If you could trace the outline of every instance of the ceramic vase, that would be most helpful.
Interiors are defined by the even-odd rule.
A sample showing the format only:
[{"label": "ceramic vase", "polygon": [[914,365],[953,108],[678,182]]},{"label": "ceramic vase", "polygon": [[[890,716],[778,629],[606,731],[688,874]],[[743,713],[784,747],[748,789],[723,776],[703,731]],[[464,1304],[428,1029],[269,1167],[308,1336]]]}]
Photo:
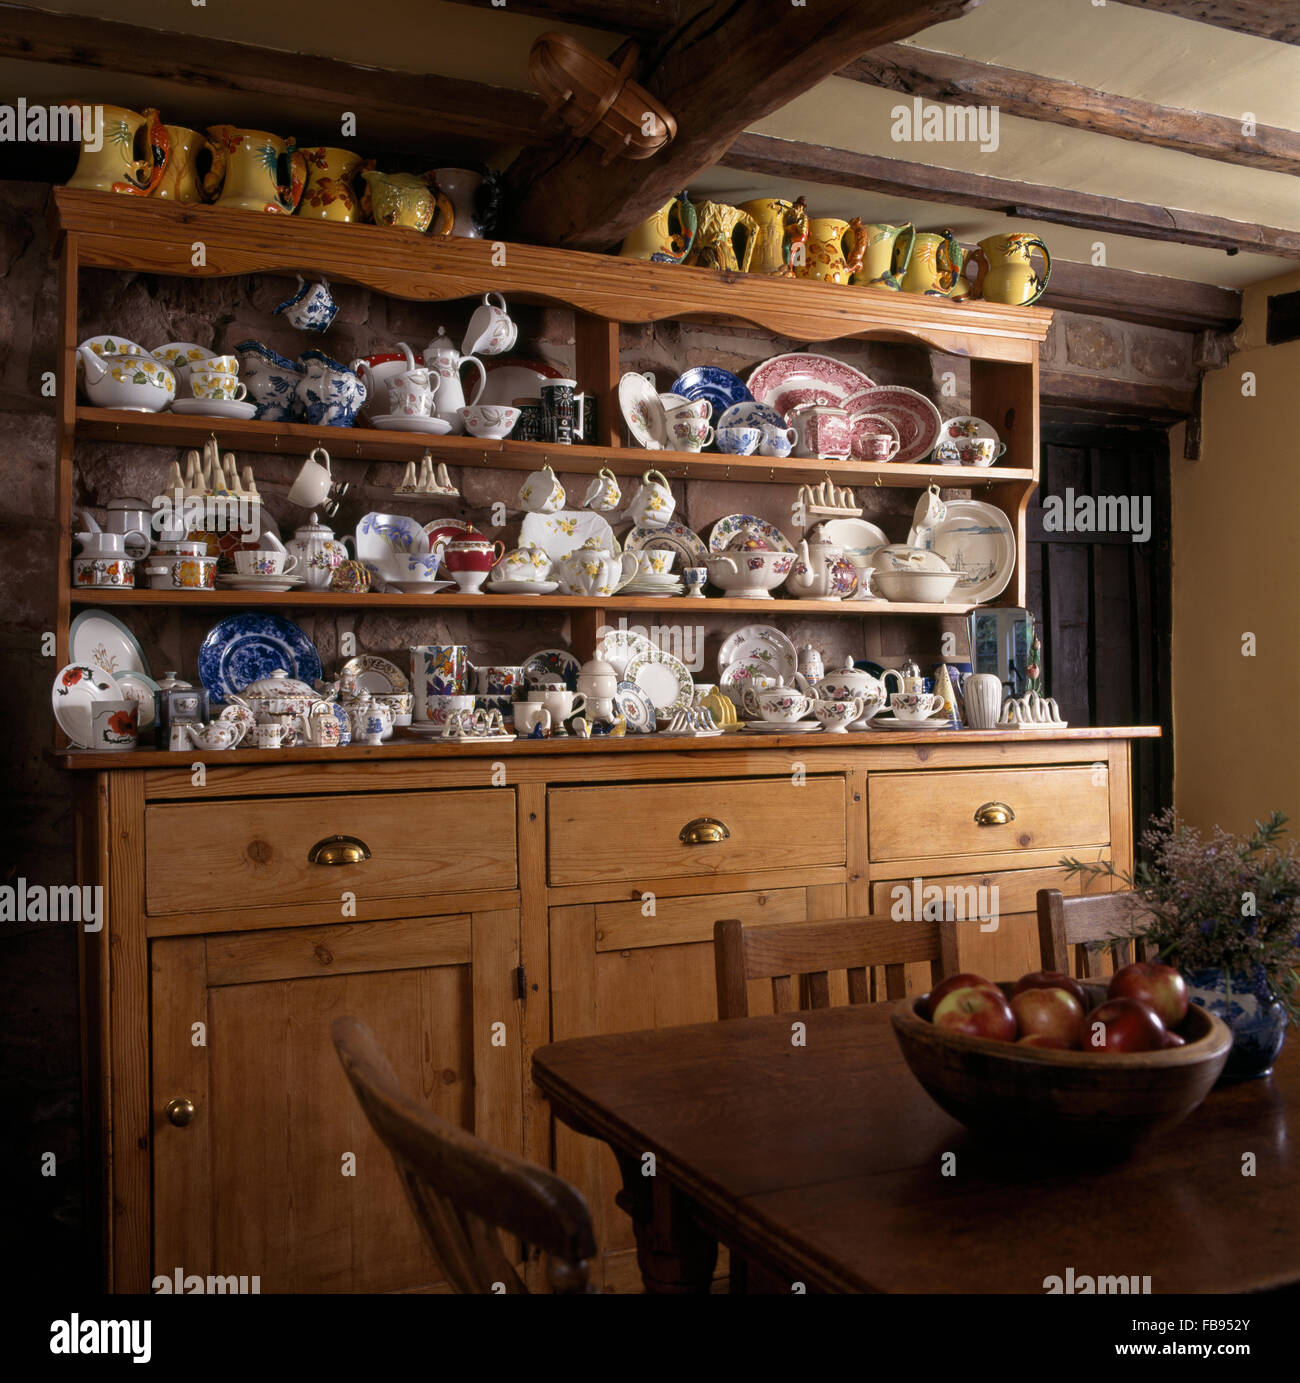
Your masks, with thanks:
[{"label": "ceramic vase", "polygon": [[1287,1013],[1265,979],[1253,985],[1246,975],[1221,969],[1184,971],[1191,1002],[1202,1006],[1220,1018],[1233,1033],[1233,1046],[1224,1069],[1223,1078],[1254,1078],[1268,1075],[1286,1040]]}]

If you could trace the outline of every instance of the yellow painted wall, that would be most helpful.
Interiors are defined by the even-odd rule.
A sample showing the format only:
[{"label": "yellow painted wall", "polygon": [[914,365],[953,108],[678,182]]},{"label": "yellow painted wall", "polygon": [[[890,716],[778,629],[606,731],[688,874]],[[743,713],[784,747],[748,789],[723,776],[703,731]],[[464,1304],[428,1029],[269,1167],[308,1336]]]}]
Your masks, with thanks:
[{"label": "yellow painted wall", "polygon": [[[1265,345],[1266,296],[1300,289],[1300,271],[1247,289],[1238,348],[1224,367],[1205,376],[1202,460],[1183,460],[1184,427],[1171,432],[1172,502],[1172,637],[1175,806],[1192,825],[1242,831],[1275,807],[1286,811],[1300,836],[1300,341],[1269,347]],[[1254,373],[1256,397],[1244,397],[1242,375]],[[1255,657],[1242,656],[1245,634],[1256,635]]]}]

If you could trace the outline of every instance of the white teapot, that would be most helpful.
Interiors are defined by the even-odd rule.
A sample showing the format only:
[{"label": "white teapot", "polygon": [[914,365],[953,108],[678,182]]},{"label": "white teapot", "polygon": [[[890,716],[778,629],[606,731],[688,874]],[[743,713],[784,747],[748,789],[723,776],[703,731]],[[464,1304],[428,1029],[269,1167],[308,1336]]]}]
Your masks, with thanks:
[{"label": "white teapot", "polygon": [[[423,351],[424,364],[428,369],[435,392],[432,409],[433,415],[450,424],[452,433],[461,434],[465,432],[465,423],[460,410],[480,397],[486,384],[486,372],[480,360],[475,356],[461,354],[452,344],[444,329],[440,327],[438,335]],[[471,365],[479,372],[479,384],[468,401],[465,396],[460,375],[461,368],[467,364]]]},{"label": "white teapot", "polygon": [[828,674],[816,685],[821,697],[834,700],[858,699],[862,700],[864,718],[869,718],[888,704],[888,678],[892,676],[898,679],[900,693],[904,688],[902,674],[895,669],[887,669],[880,680],[865,670],[856,668],[850,657],[842,668]]},{"label": "white teapot", "polygon": [[813,599],[843,599],[852,596],[858,588],[858,570],[847,557],[842,546],[826,543],[810,543],[802,538],[798,545],[798,558],[786,582],[786,590],[796,596]]},{"label": "white teapot", "polygon": [[288,552],[298,558],[298,570],[303,573],[308,589],[323,589],[328,587],[336,568],[350,556],[345,540],[336,539],[332,530],[319,520],[318,514],[313,511],[308,522],[296,529],[292,540],[285,546]]},{"label": "white teapot", "polygon": [[182,730],[195,749],[210,751],[233,749],[244,736],[246,725],[241,721],[216,719],[205,725],[186,722],[173,723],[171,727],[172,736],[177,736]]},{"label": "white teapot", "polygon": [[563,594],[593,596],[611,596],[632,580],[640,568],[635,552],[625,552],[618,556],[601,549],[582,547],[556,562],[555,571]]}]

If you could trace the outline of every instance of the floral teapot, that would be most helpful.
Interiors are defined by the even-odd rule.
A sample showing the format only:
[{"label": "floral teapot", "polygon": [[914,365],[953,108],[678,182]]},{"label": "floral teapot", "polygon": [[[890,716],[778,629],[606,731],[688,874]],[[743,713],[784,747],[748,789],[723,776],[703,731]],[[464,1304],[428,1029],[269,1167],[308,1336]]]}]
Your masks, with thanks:
[{"label": "floral teapot", "polygon": [[904,690],[903,675],[896,669],[886,669],[880,679],[855,666],[853,660],[848,658],[843,668],[829,673],[817,684],[817,690],[822,697],[834,700],[861,699],[865,718],[869,718],[888,704],[888,680],[891,676],[897,678],[900,692]]},{"label": "floral teapot", "polygon": [[478,370],[479,383],[468,403],[472,404],[480,397],[486,384],[486,372],[480,360],[474,356],[461,354],[452,344],[444,329],[440,327],[438,335],[423,351],[423,360],[430,373],[432,385],[435,391],[432,410],[433,415],[450,424],[453,434],[465,433],[465,423],[459,411],[467,405],[460,375],[461,368],[468,364]]},{"label": "floral teapot", "polygon": [[298,569],[304,574],[307,587],[311,589],[328,589],[336,568],[350,557],[344,540],[336,539],[332,530],[319,520],[318,514],[313,512],[308,523],[295,530],[294,537],[285,546],[287,551],[298,558]]},{"label": "floral teapot", "polygon": [[856,592],[858,584],[857,569],[846,555],[842,546],[826,543],[810,543],[803,538],[798,545],[799,556],[786,582],[786,589],[795,596],[813,599],[847,599]]},{"label": "floral teapot", "polygon": [[635,552],[626,552],[616,555],[597,546],[583,546],[557,561],[553,572],[559,580],[562,594],[589,596],[609,596],[614,594],[634,578],[640,568]]}]

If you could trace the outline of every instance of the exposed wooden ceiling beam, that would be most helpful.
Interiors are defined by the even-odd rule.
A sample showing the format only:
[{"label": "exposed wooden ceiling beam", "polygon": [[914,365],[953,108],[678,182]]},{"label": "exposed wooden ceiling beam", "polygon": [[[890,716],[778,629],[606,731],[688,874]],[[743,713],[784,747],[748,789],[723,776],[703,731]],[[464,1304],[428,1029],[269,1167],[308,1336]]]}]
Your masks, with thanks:
[{"label": "exposed wooden ceiling beam", "polygon": [[[505,0],[507,12],[540,17],[556,23],[571,24],[632,36],[652,36],[670,30],[678,20],[678,0],[550,0]],[[451,2],[491,11],[500,16],[503,7],[492,0],[453,0]]]},{"label": "exposed wooden ceiling beam", "polygon": [[1231,330],[1241,322],[1242,294],[1238,291],[1190,281],[1056,259],[1041,307],[1121,320],[1164,329],[1193,333]]},{"label": "exposed wooden ceiling beam", "polygon": [[1300,258],[1300,231],[1238,222],[1206,214],[1056,188],[754,134],[741,134],[718,160],[722,165],[768,176],[807,180],[880,193],[992,210],[1016,216],[1108,233],[1228,250]]},{"label": "exposed wooden ceiling beam", "polygon": [[839,75],[908,95],[924,97],[949,104],[997,108],[1002,114],[1042,121],[1162,147],[1204,158],[1275,172],[1300,173],[1300,133],[1268,126],[1257,127],[1252,135],[1242,134],[1242,120],[1149,102],[1027,72],[995,66],[907,45],[892,44],[877,48],[843,69]]},{"label": "exposed wooden ceiling beam", "polygon": [[1138,417],[1161,423],[1175,422],[1190,416],[1194,410],[1194,389],[1172,385],[1123,381],[1104,376],[1052,370],[1039,370],[1039,399],[1041,409],[1082,409],[1120,416]]},{"label": "exposed wooden ceiling beam", "polygon": [[674,31],[654,54],[655,67],[644,84],[674,115],[679,132],[670,145],[650,159],[603,162],[595,144],[567,141],[557,149],[524,153],[509,172],[516,236],[539,243],[587,249],[602,249],[618,241],[717,160],[739,133],[869,49],[965,14],[981,0],[822,0],[806,5],[782,4],[763,8],[760,22],[756,6],[729,0],[692,0]]},{"label": "exposed wooden ceiling beam", "polygon": [[369,68],[317,55],[300,61],[292,54],[244,43],[162,31],[129,24],[0,3],[0,57],[166,81],[207,93],[237,92],[265,97],[299,112],[304,126],[313,121],[337,129],[340,110],[353,111],[363,138],[392,149],[427,150],[430,142],[455,137],[491,144],[541,144],[554,137],[540,128],[544,104],[537,95],[458,79]]},{"label": "exposed wooden ceiling beam", "polygon": [[1293,44],[1300,43],[1300,13],[1293,0],[1118,0],[1130,6],[1152,10],[1242,33]]}]

